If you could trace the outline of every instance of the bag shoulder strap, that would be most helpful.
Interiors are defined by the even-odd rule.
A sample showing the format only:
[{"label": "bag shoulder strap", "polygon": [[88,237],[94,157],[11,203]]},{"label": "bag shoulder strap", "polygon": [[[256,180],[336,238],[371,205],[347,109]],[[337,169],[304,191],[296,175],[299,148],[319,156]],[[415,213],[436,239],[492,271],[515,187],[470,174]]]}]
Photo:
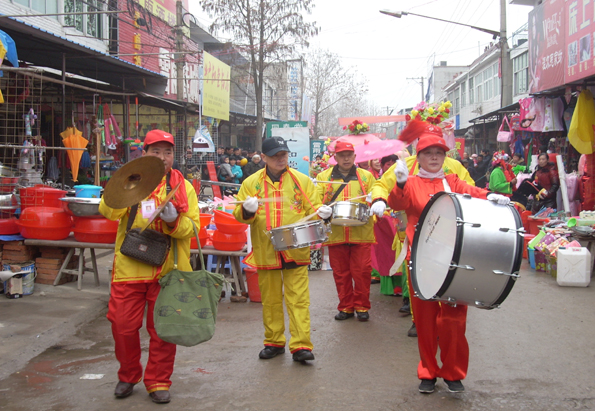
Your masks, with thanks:
[{"label": "bag shoulder strap", "polygon": [[[198,235],[198,231],[196,225],[194,221],[188,217],[192,224],[195,235],[197,241],[197,245],[199,253],[199,257],[201,265],[201,270],[205,272],[205,266],[199,238]],[[174,263],[174,269],[177,269],[178,256],[177,243],[177,239],[175,238],[171,238],[173,239]]]},{"label": "bag shoulder strap", "polygon": [[[135,218],[138,211],[138,204],[134,204],[131,208],[129,217],[127,225],[126,232],[130,231],[130,230]],[[170,173],[168,173],[166,177],[166,193],[168,193],[168,195],[171,190],[170,181]]]}]

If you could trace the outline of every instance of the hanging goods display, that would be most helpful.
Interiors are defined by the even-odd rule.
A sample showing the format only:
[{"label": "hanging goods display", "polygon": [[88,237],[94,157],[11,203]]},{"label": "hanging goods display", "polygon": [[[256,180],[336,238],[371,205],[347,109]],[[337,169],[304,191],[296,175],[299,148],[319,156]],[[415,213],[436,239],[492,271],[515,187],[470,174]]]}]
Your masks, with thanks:
[{"label": "hanging goods display", "polygon": [[[503,119],[498,132],[497,137],[497,141],[500,142],[506,143],[510,142],[511,139],[514,134],[514,132],[512,132],[512,129],[508,119],[508,115],[504,115]],[[509,131],[505,131],[505,125],[507,125]]]}]

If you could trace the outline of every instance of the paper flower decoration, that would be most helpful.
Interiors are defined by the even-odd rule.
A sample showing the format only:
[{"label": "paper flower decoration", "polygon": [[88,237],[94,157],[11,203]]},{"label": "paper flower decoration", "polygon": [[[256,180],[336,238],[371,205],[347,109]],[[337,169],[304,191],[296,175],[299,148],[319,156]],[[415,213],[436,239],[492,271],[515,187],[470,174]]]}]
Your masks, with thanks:
[{"label": "paper flower decoration", "polygon": [[343,129],[344,130],[348,131],[349,134],[355,135],[367,133],[369,130],[369,126],[365,123],[363,123],[358,120],[354,120],[352,123],[347,126],[344,126]]},{"label": "paper flower decoration", "polygon": [[434,124],[439,124],[450,117],[450,109],[453,104],[449,101],[444,101],[446,102],[427,104],[429,103],[423,102],[419,103],[410,113],[406,115],[406,121],[409,121],[413,119],[424,121]]}]

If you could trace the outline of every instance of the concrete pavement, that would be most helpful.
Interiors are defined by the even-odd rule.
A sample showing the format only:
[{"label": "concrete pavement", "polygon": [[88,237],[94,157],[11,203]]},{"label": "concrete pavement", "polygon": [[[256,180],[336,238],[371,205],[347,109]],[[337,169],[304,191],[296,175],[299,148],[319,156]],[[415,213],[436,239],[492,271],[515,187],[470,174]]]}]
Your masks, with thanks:
[{"label": "concrete pavement", "polygon": [[[0,373],[0,408],[13,411],[32,410],[146,410],[167,407],[178,410],[423,410],[439,408],[443,410],[595,410],[595,354],[592,347],[595,336],[595,292],[593,288],[561,288],[551,276],[528,269],[525,262],[520,278],[502,308],[491,311],[469,309],[467,333],[470,347],[470,366],[464,394],[449,394],[441,380],[434,394],[424,395],[417,393],[416,367],[419,360],[416,339],[405,336],[411,320],[398,314],[402,299],[380,295],[378,285],[373,285],[371,320],[363,324],[355,320],[335,321],[337,299],[331,272],[314,272],[310,275],[312,331],[316,360],[306,366],[292,361],[289,353],[265,362],[257,357],[262,344],[261,306],[257,303],[231,303],[225,298],[220,304],[216,335],[211,341],[192,348],[179,347],[173,378],[172,401],[168,406],[153,404],[140,383],[132,396],[121,401],[113,398],[117,367],[109,325],[104,316],[107,298],[107,270],[101,275],[102,287],[94,290],[91,276],[86,278],[80,293],[75,286],[41,287],[46,296],[36,294],[19,301],[0,298]],[[80,379],[86,374],[105,374],[100,380]],[[148,338],[143,331],[143,362],[146,358]]]}]

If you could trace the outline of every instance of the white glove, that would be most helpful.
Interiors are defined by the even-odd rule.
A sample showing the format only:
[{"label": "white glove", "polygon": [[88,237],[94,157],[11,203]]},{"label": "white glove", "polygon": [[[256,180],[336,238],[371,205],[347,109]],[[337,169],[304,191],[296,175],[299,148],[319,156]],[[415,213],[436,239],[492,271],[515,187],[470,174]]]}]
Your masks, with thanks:
[{"label": "white glove", "polygon": [[365,200],[367,203],[371,203],[372,201],[372,196],[370,192],[366,197]]},{"label": "white glove", "polygon": [[370,215],[374,214],[379,218],[383,216],[386,209],[386,204],[382,201],[378,201],[373,204],[372,205],[370,211]]},{"label": "white glove", "polygon": [[331,207],[327,205],[322,205],[317,211],[318,216],[322,219],[326,219],[331,217],[333,211],[332,207]]},{"label": "white glove", "polygon": [[247,198],[243,204],[243,208],[247,213],[254,214],[258,209],[258,199],[255,197],[247,197]]},{"label": "white glove", "polygon": [[160,215],[160,218],[167,223],[170,223],[175,221],[178,217],[178,213],[174,205],[170,202],[168,202],[163,209]]},{"label": "white glove", "polygon": [[316,186],[318,181],[316,178],[311,178],[312,183]]},{"label": "white glove", "polygon": [[492,193],[487,196],[487,200],[494,202],[501,205],[506,205],[510,203],[510,198],[507,197],[503,195]]},{"label": "white glove", "polygon": [[394,171],[397,178],[397,183],[399,184],[405,184],[408,178],[409,171],[406,164],[403,160],[398,160],[395,167]]}]

